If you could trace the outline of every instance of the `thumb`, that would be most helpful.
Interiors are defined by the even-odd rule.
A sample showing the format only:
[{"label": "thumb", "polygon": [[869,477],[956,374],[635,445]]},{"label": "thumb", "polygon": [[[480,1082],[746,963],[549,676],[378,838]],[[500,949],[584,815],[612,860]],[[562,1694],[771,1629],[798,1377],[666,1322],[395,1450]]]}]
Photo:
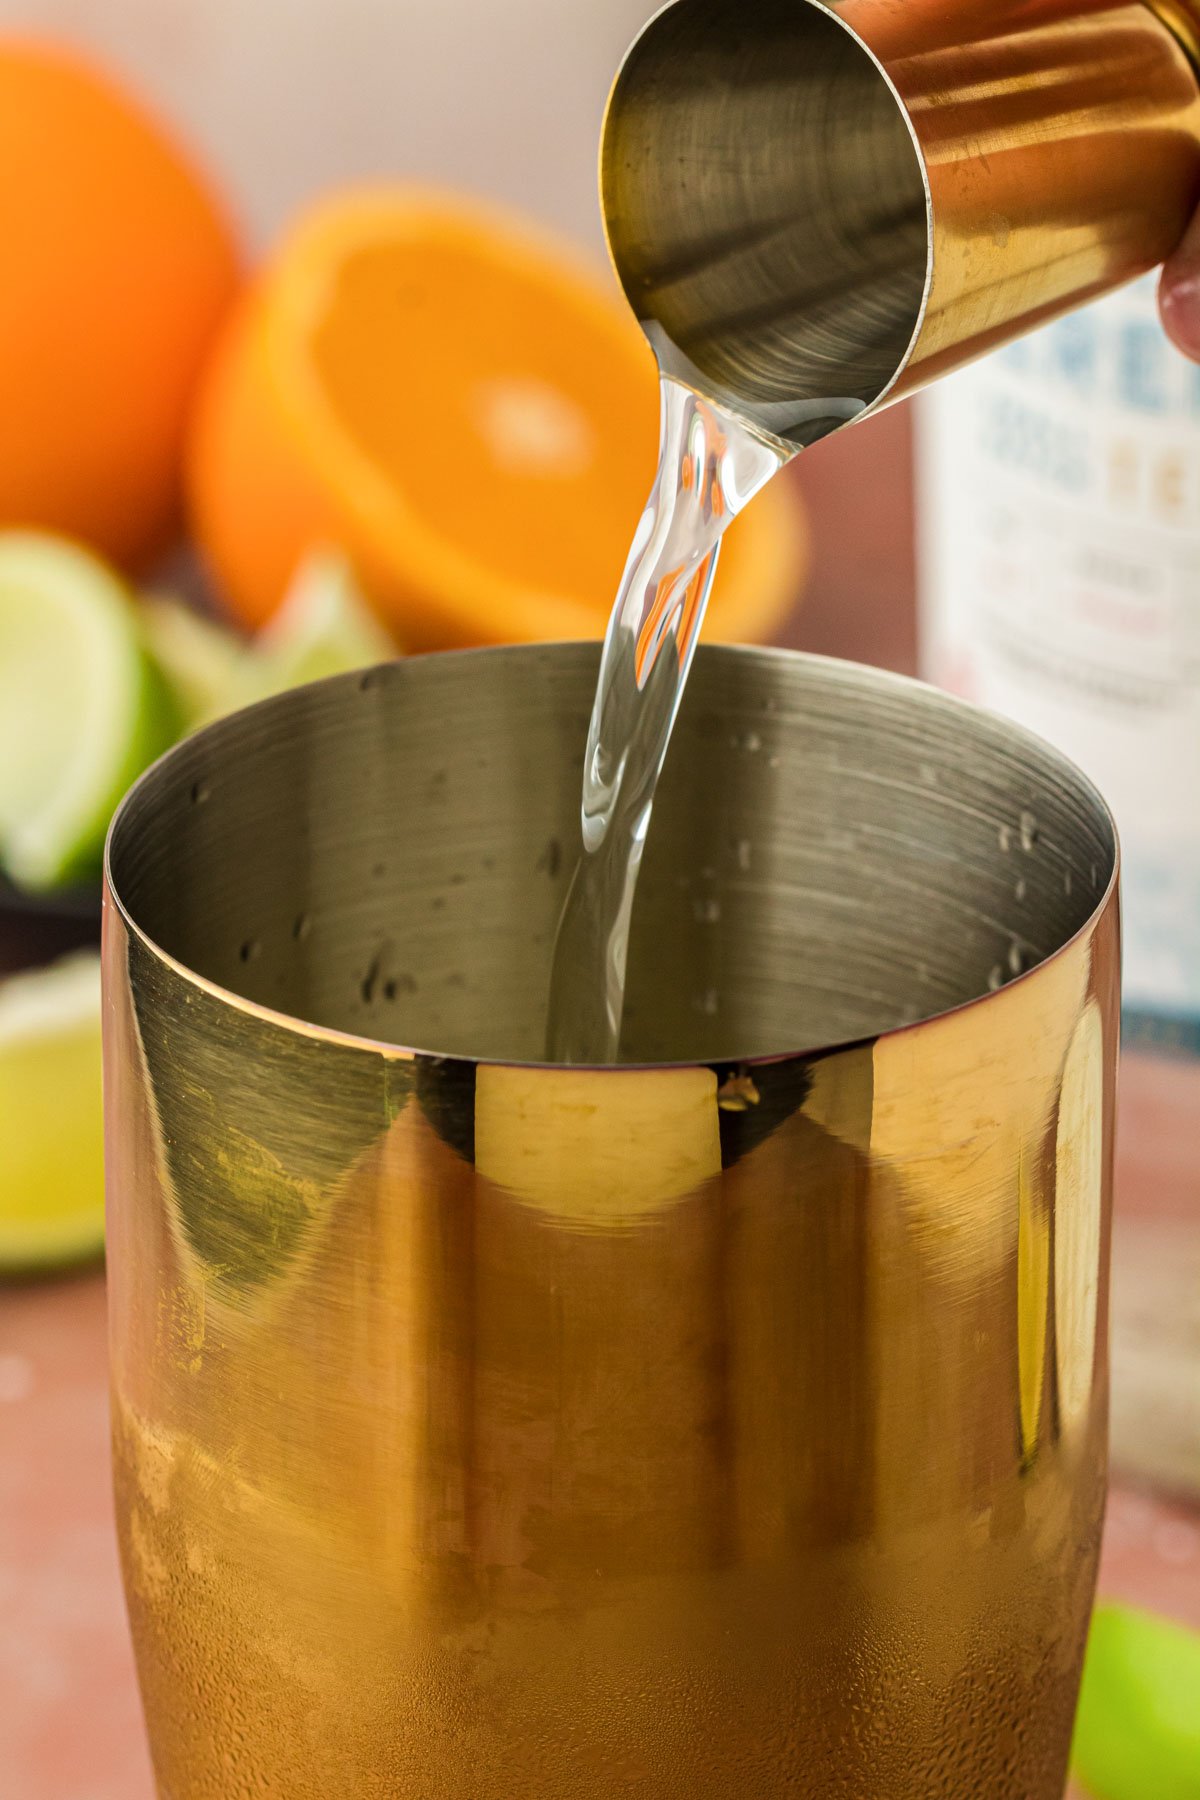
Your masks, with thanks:
[{"label": "thumb", "polygon": [[1181,352],[1193,360],[1200,362],[1200,212],[1198,210],[1179,246],[1164,266],[1159,289],[1159,302],[1162,321],[1170,339]]}]

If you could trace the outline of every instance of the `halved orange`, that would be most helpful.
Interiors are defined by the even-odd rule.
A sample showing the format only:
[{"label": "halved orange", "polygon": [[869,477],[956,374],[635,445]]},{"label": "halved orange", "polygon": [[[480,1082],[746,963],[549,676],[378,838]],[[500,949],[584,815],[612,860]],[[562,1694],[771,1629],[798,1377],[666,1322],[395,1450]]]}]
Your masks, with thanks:
[{"label": "halved orange", "polygon": [[[301,559],[319,544],[344,550],[372,603],[408,648],[601,635],[653,476],[659,416],[657,374],[651,352],[617,291],[531,227],[494,210],[426,190],[391,188],[353,192],[325,203],[303,220],[263,272],[228,328],[206,380],[190,438],[190,490],[194,531],[235,610],[253,626],[272,615]],[[709,636],[753,640],[767,638],[800,588],[805,537],[796,495],[779,483],[761,495],[729,534],[712,607]]]}]

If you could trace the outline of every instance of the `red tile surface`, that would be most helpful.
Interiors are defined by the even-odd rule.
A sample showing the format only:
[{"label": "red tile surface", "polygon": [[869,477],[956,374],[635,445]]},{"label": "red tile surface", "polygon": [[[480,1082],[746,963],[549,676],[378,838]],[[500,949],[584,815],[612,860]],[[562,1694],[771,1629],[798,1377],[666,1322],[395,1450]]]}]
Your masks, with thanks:
[{"label": "red tile surface", "polygon": [[127,1635],[111,1516],[103,1278],[95,1275],[24,1289],[0,1289],[0,1793],[8,1800],[152,1800],[153,1792]]}]

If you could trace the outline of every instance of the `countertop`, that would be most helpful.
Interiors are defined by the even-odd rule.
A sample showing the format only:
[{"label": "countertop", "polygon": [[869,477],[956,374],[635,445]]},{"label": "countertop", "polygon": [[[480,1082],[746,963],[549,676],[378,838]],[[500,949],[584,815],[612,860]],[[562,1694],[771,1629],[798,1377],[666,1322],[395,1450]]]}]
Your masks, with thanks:
[{"label": "countertop", "polygon": [[[112,1529],[108,1463],[103,1275],[94,1271],[39,1284],[0,1287],[0,1792],[5,1800],[154,1800],[126,1627]],[[814,559],[809,589],[787,635],[795,645],[911,669],[916,661],[908,422],[900,410],[833,441],[803,460],[796,476],[814,520]],[[1150,1235],[1200,1211],[1200,1178],[1168,1123],[1196,1075],[1182,1065],[1139,1063],[1126,1070],[1119,1175],[1118,1263],[1128,1243],[1131,1268]],[[1200,1512],[1153,1498],[1122,1478],[1114,1489],[1109,1509],[1101,1581],[1102,1592],[1161,1610],[1200,1627]]]}]

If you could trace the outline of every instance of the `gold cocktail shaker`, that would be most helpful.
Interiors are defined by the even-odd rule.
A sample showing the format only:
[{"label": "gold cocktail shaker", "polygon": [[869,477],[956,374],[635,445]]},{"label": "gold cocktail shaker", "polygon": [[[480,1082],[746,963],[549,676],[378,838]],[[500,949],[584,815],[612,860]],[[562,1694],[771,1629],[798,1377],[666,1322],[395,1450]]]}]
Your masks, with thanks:
[{"label": "gold cocktail shaker", "polygon": [[418,657],[297,690],[223,720],[172,750],[125,800],[110,835],[105,932],[110,1311],[117,1516],[133,1634],[160,1800],[831,1800],[1061,1800],[1099,1543],[1107,1445],[1109,1215],[1119,1004],[1117,841],[1101,800],[1061,757],[1016,728],[896,677],[789,654],[701,646],[657,803],[632,930],[626,1067],[539,1065],[550,960],[578,822],[578,756],[595,687],[598,649],[582,644]]},{"label": "gold cocktail shaker", "polygon": [[619,277],[665,369],[797,449],[992,348],[1157,265],[1176,247],[1200,191],[1200,5],[1188,0],[775,0],[673,0],[636,40],[615,83],[603,132],[601,184],[608,239]]}]

